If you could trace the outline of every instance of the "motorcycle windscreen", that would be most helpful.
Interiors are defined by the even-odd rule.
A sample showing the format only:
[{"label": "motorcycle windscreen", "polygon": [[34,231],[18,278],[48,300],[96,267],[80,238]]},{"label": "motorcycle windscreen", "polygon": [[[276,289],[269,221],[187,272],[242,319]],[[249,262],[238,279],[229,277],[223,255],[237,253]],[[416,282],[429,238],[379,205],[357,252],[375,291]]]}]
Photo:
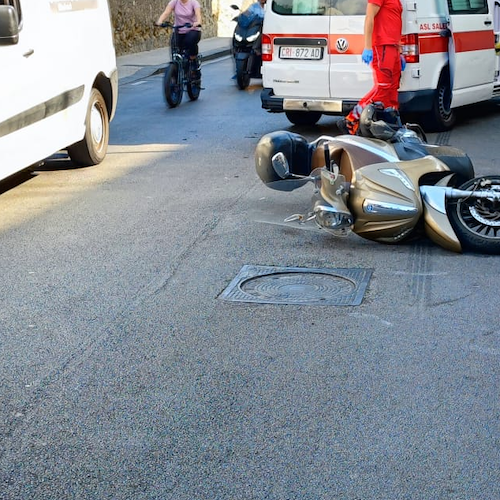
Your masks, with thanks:
[{"label": "motorcycle windscreen", "polygon": [[361,57],[364,47],[364,23],[367,0],[339,0],[331,11],[329,33],[330,87],[330,97],[351,100],[358,100],[368,92],[373,86],[372,68],[362,62]]}]

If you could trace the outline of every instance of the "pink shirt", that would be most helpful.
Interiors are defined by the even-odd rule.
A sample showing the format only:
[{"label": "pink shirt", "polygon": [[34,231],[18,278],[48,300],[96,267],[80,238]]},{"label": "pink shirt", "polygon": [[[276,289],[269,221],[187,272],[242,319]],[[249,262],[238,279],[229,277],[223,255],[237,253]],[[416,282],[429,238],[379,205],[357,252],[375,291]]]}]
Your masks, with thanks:
[{"label": "pink shirt", "polygon": [[[196,18],[195,9],[200,8],[200,3],[196,0],[188,0],[185,5],[181,0],[171,0],[168,5],[172,7],[174,13],[175,25],[182,25],[186,23],[194,24],[196,22]],[[189,28],[180,28],[178,33],[185,33],[191,29]],[[201,28],[193,28],[198,30]]]}]

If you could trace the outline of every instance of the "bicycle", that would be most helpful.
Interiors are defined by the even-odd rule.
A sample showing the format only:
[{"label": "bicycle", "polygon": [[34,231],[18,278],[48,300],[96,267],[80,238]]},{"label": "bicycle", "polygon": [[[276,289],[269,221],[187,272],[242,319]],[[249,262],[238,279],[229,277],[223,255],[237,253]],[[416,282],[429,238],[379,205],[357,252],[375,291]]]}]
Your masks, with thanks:
[{"label": "bicycle", "polygon": [[184,27],[189,28],[193,26],[189,23],[177,26],[169,22],[164,22],[160,26],[164,28],[173,28],[173,35],[171,41],[171,61],[165,70],[163,81],[163,89],[166,102],[170,108],[174,108],[181,103],[183,96],[184,90],[186,90],[190,100],[193,101],[197,100],[202,89],[201,84],[201,73],[200,69],[201,61],[201,57],[199,54],[196,59],[190,59],[185,49],[181,51],[178,40],[179,29]]}]

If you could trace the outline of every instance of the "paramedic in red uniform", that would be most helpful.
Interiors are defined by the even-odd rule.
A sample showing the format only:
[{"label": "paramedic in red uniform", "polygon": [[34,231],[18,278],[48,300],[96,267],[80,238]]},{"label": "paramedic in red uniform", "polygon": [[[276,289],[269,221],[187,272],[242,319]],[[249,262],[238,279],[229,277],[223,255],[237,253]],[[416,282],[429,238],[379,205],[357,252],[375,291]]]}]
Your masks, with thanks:
[{"label": "paramedic in red uniform", "polygon": [[347,116],[339,122],[339,128],[352,134],[356,134],[359,124],[359,118],[364,107],[369,104],[380,102],[384,108],[392,108],[396,110],[399,108],[398,97],[398,91],[403,61],[400,52],[400,45],[402,30],[402,9],[401,0],[368,0],[364,28],[364,48],[361,59],[367,64],[372,64],[374,85],[370,92],[364,96]]}]

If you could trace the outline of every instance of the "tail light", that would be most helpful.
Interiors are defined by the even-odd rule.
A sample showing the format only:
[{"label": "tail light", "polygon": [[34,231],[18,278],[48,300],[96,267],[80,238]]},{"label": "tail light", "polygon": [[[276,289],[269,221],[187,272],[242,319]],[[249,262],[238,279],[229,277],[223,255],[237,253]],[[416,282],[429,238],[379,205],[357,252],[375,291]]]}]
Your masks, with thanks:
[{"label": "tail light", "polygon": [[262,36],[262,43],[261,47],[262,53],[262,61],[272,61],[272,43],[271,39],[268,35],[264,34]]},{"label": "tail light", "polygon": [[402,48],[402,53],[407,63],[419,63],[419,45],[418,34],[410,34],[408,35],[404,35],[401,42]]}]

